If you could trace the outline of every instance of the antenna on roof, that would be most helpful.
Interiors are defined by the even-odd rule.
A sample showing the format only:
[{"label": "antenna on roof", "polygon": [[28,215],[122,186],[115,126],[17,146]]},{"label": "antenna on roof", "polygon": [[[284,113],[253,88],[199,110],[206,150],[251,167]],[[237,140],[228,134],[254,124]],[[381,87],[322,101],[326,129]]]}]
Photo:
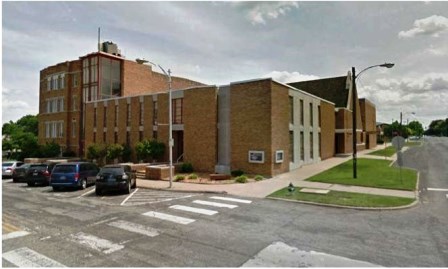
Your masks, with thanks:
[{"label": "antenna on roof", "polygon": [[100,27],[98,27],[98,52],[102,51],[101,50],[100,35]]}]

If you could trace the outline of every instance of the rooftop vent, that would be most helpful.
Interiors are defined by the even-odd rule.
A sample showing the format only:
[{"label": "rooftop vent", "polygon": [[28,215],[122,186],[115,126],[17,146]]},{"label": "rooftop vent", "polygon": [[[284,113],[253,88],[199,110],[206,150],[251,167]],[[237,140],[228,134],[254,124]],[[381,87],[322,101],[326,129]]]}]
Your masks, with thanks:
[{"label": "rooftop vent", "polygon": [[121,53],[121,52],[118,48],[117,44],[112,43],[114,42],[107,41],[105,42],[103,42],[101,47],[102,47],[101,51],[103,51],[103,52],[118,56],[122,56]]}]

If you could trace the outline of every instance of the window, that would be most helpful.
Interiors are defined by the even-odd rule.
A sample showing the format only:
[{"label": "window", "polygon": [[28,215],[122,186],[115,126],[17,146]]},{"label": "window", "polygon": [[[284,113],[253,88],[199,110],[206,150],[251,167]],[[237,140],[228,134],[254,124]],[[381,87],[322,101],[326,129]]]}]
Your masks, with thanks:
[{"label": "window", "polygon": [[144,109],[144,105],[143,102],[140,102],[140,106],[139,119],[139,125],[142,126],[143,124]]},{"label": "window", "polygon": [[51,113],[51,100],[47,99],[46,102],[46,111],[47,113]]},{"label": "window", "polygon": [[295,161],[294,158],[294,132],[292,131],[289,132],[290,139],[289,156],[290,162],[294,162]]},{"label": "window", "polygon": [[127,120],[126,122],[127,126],[130,126],[131,118],[131,113],[130,104],[127,104]]},{"label": "window", "polygon": [[64,89],[65,87],[65,74],[60,74],[58,79],[59,81],[59,89]]},{"label": "window", "polygon": [[62,138],[63,136],[63,132],[64,134],[63,129],[63,121],[60,121],[59,124],[59,128],[58,137]]},{"label": "window", "polygon": [[321,127],[321,107],[319,104],[318,109],[318,126]]},{"label": "window", "polygon": [[78,76],[77,74],[73,74],[72,77],[72,87],[77,87],[78,85]]},{"label": "window", "polygon": [[93,135],[93,142],[96,143],[96,132],[94,132]]},{"label": "window", "polygon": [[90,83],[94,83],[98,81],[98,57],[94,57],[90,59]]},{"label": "window", "polygon": [[52,90],[57,90],[58,88],[58,76],[52,76]]},{"label": "window", "polygon": [[103,127],[107,127],[107,107],[104,107],[103,112]]},{"label": "window", "polygon": [[51,112],[55,112],[59,111],[57,109],[57,99],[53,99],[51,100],[52,104],[52,107]]},{"label": "window", "polygon": [[96,101],[98,98],[98,87],[96,86],[92,86],[90,89],[90,94],[91,92],[90,96],[92,101]]},{"label": "window", "polygon": [[156,125],[157,125],[158,115],[158,103],[157,101],[153,101],[153,124]]},{"label": "window", "polygon": [[314,159],[314,152],[313,137],[313,132],[310,132],[310,158],[313,159]]},{"label": "window", "polygon": [[318,146],[318,155],[320,159],[321,157],[321,141],[322,143],[321,138],[321,134],[319,131],[318,138],[318,143],[319,141]]},{"label": "window", "polygon": [[313,104],[311,103],[310,102],[309,107],[310,122],[310,126],[313,126]]},{"label": "window", "polygon": [[143,139],[143,131],[139,131],[139,141],[141,142]]},{"label": "window", "polygon": [[49,122],[45,122],[45,136],[46,138],[50,138],[50,126]]},{"label": "window", "polygon": [[48,77],[47,80],[47,91],[50,91],[51,89],[51,84],[52,82],[51,77]]},{"label": "window", "polygon": [[76,119],[72,119],[72,138],[75,138],[76,136]]},{"label": "window", "polygon": [[114,143],[117,144],[118,142],[118,132],[114,132]]},{"label": "window", "polygon": [[118,105],[115,105],[115,113],[114,122],[114,126],[117,127],[118,125],[118,117],[119,109]]},{"label": "window", "polygon": [[172,102],[172,117],[173,115],[172,122],[174,124],[182,124],[183,122],[182,114],[183,106],[183,98],[179,98],[177,99],[173,99]]},{"label": "window", "polygon": [[157,131],[153,131],[153,138],[155,141],[156,139],[157,141],[158,135]]},{"label": "window", "polygon": [[84,59],[83,62],[83,84],[88,84],[89,82],[89,61],[88,59]]},{"label": "window", "polygon": [[72,107],[73,111],[76,111],[77,109],[77,96],[75,96],[77,95],[73,96],[72,103],[73,101]]},{"label": "window", "polygon": [[106,140],[106,132],[103,131],[103,141],[105,144]]},{"label": "window", "polygon": [[300,160],[303,161],[304,161],[304,132],[300,132]]},{"label": "window", "polygon": [[84,87],[83,90],[83,98],[84,102],[90,101],[89,93],[89,89],[88,87]]},{"label": "window", "polygon": [[129,145],[130,145],[130,132],[127,131],[126,134],[126,144]]},{"label": "window", "polygon": [[290,123],[293,124],[294,122],[294,98],[291,96],[289,96],[289,115]]},{"label": "window", "polygon": [[108,98],[115,96],[119,96],[121,92],[121,61],[104,57],[101,57],[100,60],[101,80],[101,84],[100,95],[101,99]]},{"label": "window", "polygon": [[97,109],[95,106],[93,116],[93,127],[97,127]]},{"label": "window", "polygon": [[303,100],[300,100],[300,122],[303,127],[304,124],[304,105]]}]

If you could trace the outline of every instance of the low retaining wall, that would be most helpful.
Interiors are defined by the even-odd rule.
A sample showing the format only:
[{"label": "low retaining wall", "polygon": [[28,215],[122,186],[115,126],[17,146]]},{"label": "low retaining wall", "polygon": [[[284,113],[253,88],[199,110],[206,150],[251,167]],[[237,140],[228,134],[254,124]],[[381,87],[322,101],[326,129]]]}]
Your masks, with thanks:
[{"label": "low retaining wall", "polygon": [[[169,166],[167,165],[149,165],[151,166],[146,166],[145,171],[145,178],[150,179],[157,180],[161,180],[170,176]],[[174,176],[175,171],[173,166],[172,169],[172,172]]]}]

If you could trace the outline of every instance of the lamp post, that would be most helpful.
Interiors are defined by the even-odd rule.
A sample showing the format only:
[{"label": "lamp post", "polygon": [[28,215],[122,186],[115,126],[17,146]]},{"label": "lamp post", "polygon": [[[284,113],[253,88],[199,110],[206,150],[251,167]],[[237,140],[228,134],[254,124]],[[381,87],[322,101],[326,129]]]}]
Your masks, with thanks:
[{"label": "lamp post", "polygon": [[151,64],[160,68],[167,78],[169,90],[169,95],[168,99],[169,107],[169,120],[168,118],[169,124],[168,122],[169,130],[169,139],[168,143],[169,151],[169,188],[172,188],[173,173],[172,169],[173,165],[173,154],[172,150],[173,146],[172,129],[172,84],[171,71],[169,68],[167,71],[162,67],[158,64],[142,59],[136,59],[137,63],[143,64],[147,62]]},{"label": "lamp post", "polygon": [[391,68],[395,65],[392,63],[385,63],[383,64],[370,66],[364,69],[356,75],[356,72],[355,67],[352,67],[352,107],[353,105],[352,112],[352,132],[353,140],[352,138],[353,156],[353,178],[356,179],[357,177],[357,138],[356,140],[357,134],[356,126],[357,121],[356,96],[356,79],[365,71],[372,68],[377,67],[382,67]]}]

